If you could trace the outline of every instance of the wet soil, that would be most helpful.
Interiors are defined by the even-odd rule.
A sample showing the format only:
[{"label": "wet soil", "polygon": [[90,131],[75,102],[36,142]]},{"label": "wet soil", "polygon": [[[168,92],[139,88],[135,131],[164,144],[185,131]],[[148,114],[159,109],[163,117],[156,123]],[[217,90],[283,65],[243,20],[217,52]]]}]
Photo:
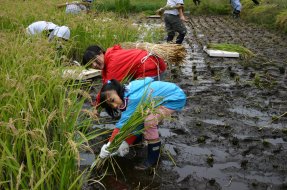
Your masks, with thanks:
[{"label": "wet soil", "polygon": [[[141,147],[132,148],[130,154],[125,158],[118,158],[118,164],[122,167],[123,175],[118,169],[116,176],[111,170],[102,182],[108,189],[162,189],[166,190],[181,189],[230,189],[234,190],[257,189],[287,189],[287,70],[287,40],[286,36],[245,23],[241,20],[235,20],[229,17],[200,16],[191,18],[187,24],[188,32],[184,44],[188,52],[186,64],[179,67],[170,66],[167,80],[177,83],[186,92],[188,99],[185,109],[181,112],[173,115],[172,120],[166,121],[159,128],[163,145],[159,166],[153,170],[145,172],[140,172],[133,169],[134,165],[138,164],[144,157],[145,149]],[[241,44],[254,52],[257,56],[248,60],[237,58],[213,58],[204,53],[203,47],[211,42],[220,43],[230,43]],[[159,23],[159,20],[149,20],[148,23]],[[103,189],[99,184],[92,189]],[[113,128],[112,123],[108,127]]]}]

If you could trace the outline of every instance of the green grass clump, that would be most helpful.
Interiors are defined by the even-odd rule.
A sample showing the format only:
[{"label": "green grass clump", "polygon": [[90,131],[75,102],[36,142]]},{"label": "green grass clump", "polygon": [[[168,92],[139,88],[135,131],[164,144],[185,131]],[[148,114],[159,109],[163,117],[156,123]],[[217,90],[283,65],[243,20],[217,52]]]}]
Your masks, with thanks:
[{"label": "green grass clump", "polygon": [[222,50],[225,51],[237,52],[241,54],[239,55],[244,58],[249,58],[255,56],[255,54],[253,52],[246,48],[242,46],[235,44],[221,43],[219,44],[213,43],[209,44],[207,46],[208,49]]},{"label": "green grass clump", "polygon": [[223,15],[230,14],[231,10],[230,11],[230,6],[229,1],[219,0],[204,0],[203,2],[202,0],[199,6],[194,6],[196,5],[192,4],[189,6],[190,8],[191,15],[200,15],[204,14],[211,15]]},{"label": "green grass clump", "polygon": [[[63,9],[57,9],[58,0],[44,1],[20,1],[14,2],[7,0],[3,0],[1,4],[0,27],[0,43],[1,47],[0,60],[1,64],[0,73],[0,189],[82,189],[82,185],[87,182],[87,174],[80,170],[80,150],[92,151],[88,141],[104,133],[90,129],[93,121],[97,119],[89,110],[83,110],[84,103],[91,104],[91,97],[89,93],[90,86],[62,78],[62,72],[74,57],[80,62],[83,51],[91,44],[98,44],[105,49],[119,43],[127,41],[137,41],[142,31],[138,31],[138,26],[134,26],[132,19],[120,17],[114,13],[107,13],[67,15]],[[59,41],[48,42],[47,38],[43,35],[28,37],[25,32],[25,28],[33,22],[42,20],[50,21],[56,24],[69,26],[72,35],[68,42],[61,42],[62,50],[56,50],[60,45]],[[145,38],[149,42],[157,39],[157,35],[153,35],[154,29],[149,29]]]},{"label": "green grass clump", "polygon": [[256,23],[271,29],[278,28],[284,32],[287,32],[286,12],[287,6],[286,1],[284,0],[272,0],[274,1],[264,0],[260,1],[260,5],[256,6],[252,1],[248,0],[242,0],[241,2],[243,7],[242,12],[242,18],[248,21]]},{"label": "green grass clump", "polygon": [[277,15],[276,20],[276,24],[278,27],[283,29],[286,34],[287,32],[287,9],[284,9],[281,13]]}]

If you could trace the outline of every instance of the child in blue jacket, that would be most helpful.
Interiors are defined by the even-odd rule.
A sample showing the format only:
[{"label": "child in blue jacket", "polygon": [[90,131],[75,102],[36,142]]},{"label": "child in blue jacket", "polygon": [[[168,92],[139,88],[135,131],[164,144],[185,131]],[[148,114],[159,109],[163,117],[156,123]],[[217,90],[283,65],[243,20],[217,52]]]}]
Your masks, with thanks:
[{"label": "child in blue jacket", "polygon": [[[143,136],[148,143],[148,155],[146,161],[138,166],[136,166],[136,169],[141,170],[145,170],[155,165],[159,157],[161,144],[158,131],[158,123],[166,117],[168,117],[176,111],[182,110],[186,102],[186,96],[182,89],[181,89],[175,84],[167,82],[155,81],[152,78],[148,77],[141,80],[136,80],[131,82],[126,86],[121,84],[116,80],[110,80],[102,87],[100,95],[100,105],[106,109],[107,113],[113,117],[118,109],[122,112],[120,120],[116,123],[116,127],[111,136],[108,143],[104,145],[101,149],[100,157],[103,158],[110,156],[111,154],[107,149],[114,138],[119,132],[123,126],[134,112],[144,96],[149,96],[153,98],[160,98],[160,102],[155,107],[155,113],[150,113],[144,120],[144,129]],[[122,142],[122,143],[117,151],[120,156],[125,156],[129,151],[129,146],[136,140],[136,136],[132,136]]]}]

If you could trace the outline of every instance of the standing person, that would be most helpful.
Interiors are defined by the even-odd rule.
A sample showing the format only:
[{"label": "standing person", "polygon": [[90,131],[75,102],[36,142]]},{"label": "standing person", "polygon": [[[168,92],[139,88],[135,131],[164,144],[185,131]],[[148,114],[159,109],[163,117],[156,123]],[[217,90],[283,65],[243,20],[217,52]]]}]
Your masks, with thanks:
[{"label": "standing person", "polygon": [[54,37],[58,37],[64,39],[64,40],[68,40],[70,37],[70,31],[68,27],[66,26],[59,26],[51,22],[42,21],[38,21],[31,24],[26,28],[26,32],[27,34],[32,36],[34,35],[38,35],[44,33],[48,38],[50,42]]},{"label": "standing person", "polygon": [[239,18],[240,16],[240,14],[242,6],[240,2],[240,0],[230,0],[231,5],[233,9],[233,17],[235,18]]},{"label": "standing person", "polygon": [[122,49],[121,45],[116,45],[110,48],[108,48],[106,52],[101,48],[97,45],[93,45],[88,47],[85,52],[83,58],[82,64],[93,68],[102,70],[102,81],[104,85],[108,80],[115,79],[121,81],[126,78],[130,78],[134,79],[146,77],[153,77],[157,79],[161,79],[164,77],[164,73],[167,67],[163,59],[154,55],[150,54],[147,51],[138,49]]},{"label": "standing person", "polygon": [[66,13],[74,14],[78,14],[82,12],[86,12],[87,13],[90,9],[90,5],[91,7],[92,0],[82,0],[82,2],[75,1],[70,3],[66,2],[67,3],[58,4],[57,7],[59,8],[66,7]]},{"label": "standing person", "polygon": [[193,0],[193,1],[196,6],[200,5],[200,0]]},{"label": "standing person", "polygon": [[167,33],[167,42],[172,42],[174,38],[176,31],[178,34],[176,41],[177,44],[182,44],[182,43],[187,32],[187,30],[183,22],[185,22],[187,21],[184,15],[183,11],[183,7],[184,3],[183,0],[167,0],[167,4],[166,6],[174,7],[180,5],[182,5],[182,7],[178,9],[166,10],[164,12],[164,20]]},{"label": "standing person", "polygon": [[[148,144],[147,149],[148,152],[146,160],[141,164],[135,167],[135,169],[142,170],[146,170],[154,166],[157,162],[159,158],[161,143],[158,131],[158,123],[167,117],[170,117],[174,112],[182,110],[186,102],[186,95],[177,85],[172,83],[159,81],[154,81],[152,78],[148,77],[141,80],[135,80],[131,82],[126,86],[122,85],[116,80],[111,80],[104,85],[103,86],[100,93],[100,103],[102,107],[106,109],[107,113],[113,117],[115,112],[118,110],[122,111],[120,119],[116,124],[116,127],[113,131],[108,143],[103,145],[101,149],[100,156],[102,159],[112,155],[107,149],[115,137],[120,131],[122,127],[129,119],[139,105],[142,99],[149,97],[154,98],[162,98],[158,104],[154,105],[155,112],[149,114],[144,120],[144,126],[137,130],[144,130],[143,137]],[[137,137],[132,135],[122,142],[119,148],[116,152],[119,156],[125,156],[129,151],[129,145],[133,144]]]}]

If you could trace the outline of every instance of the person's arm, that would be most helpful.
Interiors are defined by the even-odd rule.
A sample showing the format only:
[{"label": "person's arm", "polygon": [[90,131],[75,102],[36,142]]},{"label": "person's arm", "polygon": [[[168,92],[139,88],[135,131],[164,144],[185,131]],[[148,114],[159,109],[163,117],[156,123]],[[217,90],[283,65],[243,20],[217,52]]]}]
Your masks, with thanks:
[{"label": "person's arm", "polygon": [[57,7],[58,8],[66,7],[69,3],[61,3],[63,4],[58,4]]},{"label": "person's arm", "polygon": [[181,20],[187,22],[185,21],[189,21],[185,18],[184,13],[184,8],[182,4],[176,4],[178,5],[182,5],[182,7],[178,9],[179,13],[179,16]]}]

